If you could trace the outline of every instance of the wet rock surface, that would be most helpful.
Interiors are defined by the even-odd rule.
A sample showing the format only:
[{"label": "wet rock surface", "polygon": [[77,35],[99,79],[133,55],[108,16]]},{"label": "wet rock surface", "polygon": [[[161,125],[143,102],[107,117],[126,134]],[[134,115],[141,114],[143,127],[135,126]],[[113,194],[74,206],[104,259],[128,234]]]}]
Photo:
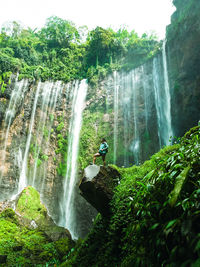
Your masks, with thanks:
[{"label": "wet rock surface", "polygon": [[84,169],[84,176],[79,186],[79,188],[83,197],[104,216],[108,217],[110,212],[109,205],[113,195],[113,190],[115,186],[117,186],[120,176],[119,172],[117,170],[110,166],[106,167],[94,165],[91,165]]}]

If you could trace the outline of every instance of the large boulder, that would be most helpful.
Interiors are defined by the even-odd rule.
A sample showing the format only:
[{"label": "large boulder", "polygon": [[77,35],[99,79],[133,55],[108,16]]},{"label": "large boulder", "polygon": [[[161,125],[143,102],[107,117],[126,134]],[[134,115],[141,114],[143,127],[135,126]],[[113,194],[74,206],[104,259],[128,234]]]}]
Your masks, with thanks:
[{"label": "large boulder", "polygon": [[48,214],[46,207],[42,204],[40,200],[40,196],[38,192],[34,187],[28,186],[21,193],[17,201],[16,206],[16,211],[18,215],[20,215],[19,221],[20,219],[21,224],[28,227],[37,228],[46,234],[52,241],[56,241],[60,239],[61,238],[67,238],[71,239],[71,236],[68,230],[62,227],[56,225],[52,219]]},{"label": "large boulder", "polygon": [[92,206],[96,208],[98,212],[100,212],[103,216],[108,217],[110,213],[110,206],[109,204],[112,198],[113,194],[113,190],[116,185],[118,185],[119,179],[120,179],[120,175],[118,171],[114,168],[110,166],[106,167],[94,165],[91,165],[86,168],[85,167],[83,178],[79,186],[80,192],[81,190],[81,194]]}]

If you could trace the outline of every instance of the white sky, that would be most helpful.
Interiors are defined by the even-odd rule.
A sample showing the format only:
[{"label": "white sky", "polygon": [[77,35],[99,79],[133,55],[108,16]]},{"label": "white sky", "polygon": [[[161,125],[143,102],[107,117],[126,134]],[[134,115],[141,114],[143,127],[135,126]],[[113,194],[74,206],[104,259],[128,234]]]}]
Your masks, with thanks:
[{"label": "white sky", "polygon": [[121,26],[127,25],[129,30],[134,30],[141,35],[143,32],[155,31],[161,39],[164,38],[166,25],[170,24],[170,17],[175,9],[172,4],[172,0],[92,0],[1,0],[0,11],[1,11],[0,22],[0,27],[4,22],[11,21],[20,21],[24,25],[33,28],[40,28],[44,25],[47,18],[54,15],[66,20],[70,20],[76,24],[76,26],[80,26],[87,25],[90,30],[98,26],[105,27],[103,28],[111,27],[116,30]]}]

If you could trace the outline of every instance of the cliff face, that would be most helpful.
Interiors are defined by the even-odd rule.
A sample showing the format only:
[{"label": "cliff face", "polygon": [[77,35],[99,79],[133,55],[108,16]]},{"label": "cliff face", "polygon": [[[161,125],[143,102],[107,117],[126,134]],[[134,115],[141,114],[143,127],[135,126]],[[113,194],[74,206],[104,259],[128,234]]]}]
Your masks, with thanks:
[{"label": "cliff face", "polygon": [[199,17],[200,9],[200,2],[195,0],[185,1],[175,0],[174,3],[177,9],[175,13],[172,15],[171,22],[167,29],[167,37],[168,65],[170,82],[172,105],[172,118],[174,129],[174,133],[176,136],[180,136],[191,127],[198,124],[197,123],[200,118],[200,66],[199,58],[200,60],[200,21]]},{"label": "cliff face", "polygon": [[[1,200],[8,198],[12,195],[18,193],[20,189],[19,184],[20,179],[25,179],[23,172],[23,166],[25,165],[24,169],[27,174],[25,183],[34,185],[42,195],[42,198],[45,202],[51,214],[56,210],[58,203],[58,198],[62,180],[56,173],[57,163],[60,159],[61,155],[56,153],[57,146],[57,137],[58,133],[56,130],[59,124],[59,119],[61,115],[67,121],[66,87],[61,88],[55,104],[55,108],[52,108],[52,104],[45,93],[45,89],[48,90],[53,84],[47,89],[47,84],[33,84],[25,80],[20,82],[13,80],[9,91],[6,90],[1,99],[7,102],[7,107],[6,112],[4,111],[1,129]],[[64,131],[68,126],[67,122],[59,133],[64,135]],[[35,98],[36,92],[38,88],[40,89],[37,104]],[[33,114],[34,105],[35,103],[35,114]],[[56,213],[54,212],[54,219],[56,219]],[[53,99],[53,88],[52,90],[52,101]],[[27,152],[27,159],[25,156]],[[32,130],[31,128],[32,121]]]},{"label": "cliff face", "polygon": [[[63,84],[60,82],[33,83],[27,80],[17,81],[17,77],[13,77],[11,84],[0,96],[2,105],[1,122],[1,131],[0,148],[1,152],[0,161],[0,200],[9,199],[15,195],[20,193],[23,188],[30,185],[36,188],[40,193],[42,201],[47,207],[49,213],[56,222],[59,223],[63,201],[63,186],[65,181],[68,134],[71,116],[72,116],[72,101],[75,88],[79,85],[78,81],[68,84]],[[94,211],[78,194],[77,198],[78,206],[84,207],[84,211],[78,212],[76,216],[84,222],[78,230],[80,236],[84,236],[90,226],[92,221],[87,218],[94,218]]]},{"label": "cliff face", "polygon": [[[150,60],[145,64],[128,72],[122,71],[116,71],[104,78],[95,88],[89,87],[89,91],[87,105],[83,119],[83,125],[81,139],[80,138],[81,146],[85,149],[80,149],[81,155],[85,150],[85,157],[81,156],[81,158],[87,159],[91,158],[92,149],[89,155],[87,148],[98,146],[102,136],[107,139],[109,146],[109,152],[107,156],[107,162],[113,164],[120,166],[131,166],[134,164],[138,164],[149,158],[152,154],[156,152],[164,145],[168,144],[171,134],[171,130],[170,105],[168,96],[167,87],[168,78],[165,74],[164,60],[165,56],[164,50],[163,46],[163,50],[154,58]],[[83,169],[86,165],[83,159],[82,164]],[[83,140],[86,145],[82,145]]]}]

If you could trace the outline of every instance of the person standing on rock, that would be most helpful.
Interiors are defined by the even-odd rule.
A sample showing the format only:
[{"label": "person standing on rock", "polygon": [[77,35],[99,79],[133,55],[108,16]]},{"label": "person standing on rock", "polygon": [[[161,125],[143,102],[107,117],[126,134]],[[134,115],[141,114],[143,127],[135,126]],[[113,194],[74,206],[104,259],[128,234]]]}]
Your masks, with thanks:
[{"label": "person standing on rock", "polygon": [[98,153],[94,154],[93,161],[93,163],[94,165],[97,157],[102,157],[103,162],[104,166],[106,166],[106,162],[105,161],[106,155],[108,151],[108,147],[109,147],[107,143],[105,138],[102,138],[100,146]]}]

